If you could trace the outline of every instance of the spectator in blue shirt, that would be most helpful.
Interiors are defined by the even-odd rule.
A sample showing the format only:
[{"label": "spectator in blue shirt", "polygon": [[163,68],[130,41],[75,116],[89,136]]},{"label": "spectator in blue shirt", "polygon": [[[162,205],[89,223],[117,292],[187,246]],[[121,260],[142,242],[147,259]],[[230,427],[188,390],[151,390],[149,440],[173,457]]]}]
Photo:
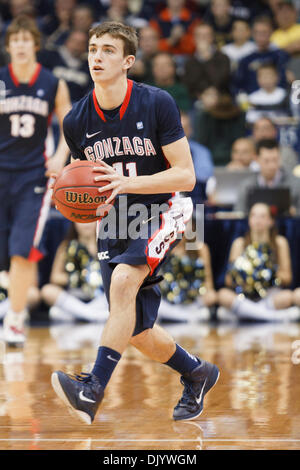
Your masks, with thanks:
[{"label": "spectator in blue shirt", "polygon": [[267,17],[260,17],[255,20],[253,24],[252,33],[253,38],[256,45],[256,50],[241,60],[237,71],[234,78],[234,90],[236,94],[243,92],[249,94],[257,90],[259,87],[256,76],[257,69],[264,63],[271,63],[276,66],[279,74],[279,86],[286,89],[287,81],[286,83],[285,67],[289,57],[287,53],[271,43],[270,38],[273,31],[272,21]]},{"label": "spectator in blue shirt", "polygon": [[193,200],[194,204],[200,203],[206,200],[206,183],[209,178],[213,175],[214,171],[214,167],[210,150],[206,147],[199,143],[191,139],[192,131],[192,127],[190,118],[188,113],[181,111],[181,120],[183,128],[189,143],[195,171],[196,177],[196,184],[193,190],[190,194]]}]

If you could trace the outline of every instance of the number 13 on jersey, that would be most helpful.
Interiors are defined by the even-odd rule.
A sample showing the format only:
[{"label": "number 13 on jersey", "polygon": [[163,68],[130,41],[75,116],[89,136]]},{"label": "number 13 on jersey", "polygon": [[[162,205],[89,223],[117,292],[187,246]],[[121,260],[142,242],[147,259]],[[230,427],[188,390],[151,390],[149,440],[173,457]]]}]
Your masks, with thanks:
[{"label": "number 13 on jersey", "polygon": [[35,118],[33,115],[29,114],[12,114],[9,118],[11,122],[11,135],[14,137],[20,137],[27,138],[31,137],[34,133],[35,129]]}]

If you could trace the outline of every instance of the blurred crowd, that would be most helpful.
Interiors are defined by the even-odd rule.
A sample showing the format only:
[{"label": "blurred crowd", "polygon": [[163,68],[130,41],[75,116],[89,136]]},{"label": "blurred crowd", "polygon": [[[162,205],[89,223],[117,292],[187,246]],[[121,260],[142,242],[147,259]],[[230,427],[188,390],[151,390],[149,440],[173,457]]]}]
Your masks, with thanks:
[{"label": "blurred crowd", "polygon": [[[282,235],[274,234],[277,216],[288,216],[296,220],[300,213],[300,1],[295,0],[63,0],[0,0],[1,66],[10,62],[4,46],[5,31],[12,19],[24,12],[35,19],[42,35],[42,46],[38,54],[39,62],[68,83],[72,103],[80,100],[92,87],[87,62],[88,30],[96,23],[108,20],[119,20],[138,29],[139,47],[135,63],[129,73],[129,78],[164,89],[173,96],[181,113],[183,127],[188,138],[196,172],[197,183],[191,195],[195,204],[204,204],[206,213],[215,217],[243,217],[249,219],[249,232],[232,245],[228,253],[228,270],[222,290],[215,292],[208,245],[203,244],[194,253],[185,253],[183,245],[174,252],[164,268],[162,317],[173,318],[176,307],[186,304],[187,312],[194,305],[205,316],[205,310],[217,305],[234,312],[235,316],[273,320],[299,316],[300,293],[297,285],[290,291],[292,280],[291,257],[288,242]],[[62,231],[55,250],[48,239],[48,251],[52,250],[51,269],[38,284],[41,289],[33,294],[33,304],[42,301],[50,307],[52,319],[69,318],[93,321],[99,303],[104,319],[108,312],[103,298],[95,302],[95,292],[102,292],[98,284],[90,295],[83,293],[82,286],[91,281],[91,262],[89,258],[95,247],[83,252],[77,241],[87,234],[72,235],[77,242],[72,245],[70,235],[65,239],[66,231]],[[76,264],[78,272],[74,287],[70,280]],[[82,270],[86,275],[83,284],[79,282]],[[55,120],[52,132],[55,139]],[[184,312],[179,309],[177,319]],[[80,296],[75,295],[80,287]],[[60,261],[54,259],[55,252]]]}]

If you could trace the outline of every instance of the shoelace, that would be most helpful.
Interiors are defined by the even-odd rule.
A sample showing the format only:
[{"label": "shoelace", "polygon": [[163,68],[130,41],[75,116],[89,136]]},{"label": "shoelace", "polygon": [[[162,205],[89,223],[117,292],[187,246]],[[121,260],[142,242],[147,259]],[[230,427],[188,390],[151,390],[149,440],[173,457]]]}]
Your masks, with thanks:
[{"label": "shoelace", "polygon": [[74,375],[71,377],[74,377],[77,381],[86,383],[90,381],[92,377],[92,374],[88,373],[84,373],[82,372],[78,375]]},{"label": "shoelace", "polygon": [[195,398],[197,395],[195,391],[193,389],[193,384],[186,381],[182,378],[180,379],[181,383],[184,387],[183,395],[182,396],[178,404],[183,405],[185,405],[194,404],[195,400]]}]

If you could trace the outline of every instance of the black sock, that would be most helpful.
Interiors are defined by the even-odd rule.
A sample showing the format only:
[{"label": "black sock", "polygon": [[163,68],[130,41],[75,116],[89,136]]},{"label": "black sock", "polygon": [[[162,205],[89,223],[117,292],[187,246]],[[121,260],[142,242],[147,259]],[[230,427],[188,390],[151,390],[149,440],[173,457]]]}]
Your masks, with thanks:
[{"label": "black sock", "polygon": [[111,376],[120,359],[121,359],[121,354],[114,350],[108,347],[100,346],[98,349],[97,357],[93,368],[92,373],[97,376],[101,385],[105,388],[110,379]]},{"label": "black sock", "polygon": [[198,366],[200,365],[199,359],[195,356],[189,353],[176,343],[176,350],[172,357],[164,364],[179,372],[182,376],[190,372]]}]

